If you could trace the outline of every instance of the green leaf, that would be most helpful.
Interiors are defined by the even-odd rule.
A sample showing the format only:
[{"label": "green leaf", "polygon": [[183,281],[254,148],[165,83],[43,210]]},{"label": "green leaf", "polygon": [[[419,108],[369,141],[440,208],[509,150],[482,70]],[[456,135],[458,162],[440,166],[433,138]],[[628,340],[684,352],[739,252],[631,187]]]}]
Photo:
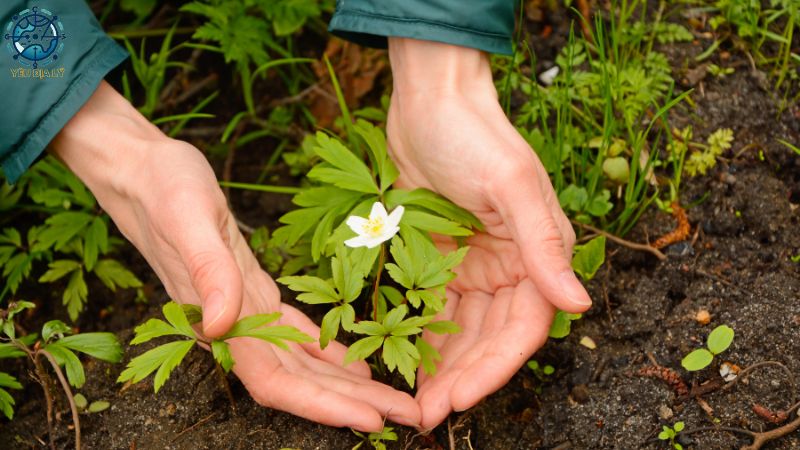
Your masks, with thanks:
[{"label": "green leaf", "polygon": [[428,323],[424,328],[427,330],[437,334],[456,334],[462,331],[460,327],[457,323],[447,320],[441,320]]},{"label": "green leaf", "polygon": [[117,261],[112,259],[104,259],[97,262],[94,268],[93,272],[111,291],[116,291],[116,287],[123,288],[137,288],[142,287],[142,282],[136,276]]},{"label": "green leaf", "polygon": [[177,335],[186,336],[181,332],[162,320],[154,318],[151,318],[146,322],[137,326],[135,329],[135,337],[131,340],[130,344],[135,345],[150,341],[155,338],[167,335]]},{"label": "green leaf", "polygon": [[436,362],[442,360],[440,353],[426,341],[422,338],[418,337],[415,342],[415,345],[420,355],[420,362],[426,374],[431,375],[435,375],[437,370]]},{"label": "green leaf", "polygon": [[158,369],[154,382],[154,389],[156,393],[161,388],[173,369],[179,364],[195,343],[195,340],[181,340],[161,345],[146,352],[134,358],[128,363],[127,367],[120,375],[116,381],[123,382],[131,380],[133,383],[137,383]]},{"label": "green leaf", "polygon": [[85,302],[86,304],[88,293],[88,288],[84,280],[83,274],[83,270],[74,270],[62,295],[62,303],[67,306],[68,314],[70,318],[73,322],[77,320],[78,316],[83,309]]},{"label": "green leaf", "polygon": [[569,335],[571,328],[571,321],[581,318],[581,314],[576,314],[568,313],[558,310],[550,327],[549,337],[554,338],[563,338]]},{"label": "green leaf", "polygon": [[462,262],[469,248],[465,246],[449,253],[445,256],[436,258],[428,263],[416,282],[416,286],[423,288],[433,288],[445,285],[455,277],[455,274],[451,271]]},{"label": "green leaf", "polygon": [[352,344],[348,349],[344,359],[343,364],[345,366],[357,360],[364,360],[375,352],[383,344],[384,336],[370,336],[359,340]]},{"label": "green leaf", "polygon": [[189,323],[193,325],[202,322],[202,311],[200,307],[196,305],[190,304],[181,304],[181,307],[183,310]]},{"label": "green leaf", "polygon": [[9,420],[13,419],[13,406],[16,404],[13,398],[3,387],[14,389],[22,389],[22,385],[12,376],[6,373],[0,372],[0,410]]},{"label": "green leaf", "polygon": [[408,313],[409,309],[406,305],[401,305],[396,307],[387,313],[383,320],[383,325],[387,331],[391,333],[398,325]]},{"label": "green leaf", "polygon": [[395,306],[399,306],[405,299],[402,293],[394,287],[381,285],[379,288],[380,293],[387,299]]},{"label": "green leaf", "polygon": [[715,355],[717,355],[729,348],[734,338],[734,330],[726,325],[720,325],[711,332],[708,337],[707,342],[708,349]]},{"label": "green leaf", "polygon": [[88,271],[92,271],[96,265],[99,253],[106,253],[108,250],[108,229],[102,217],[95,217],[92,221],[85,235],[84,254],[84,263]]},{"label": "green leaf", "polygon": [[106,332],[91,332],[89,333],[82,333],[61,338],[57,343],[72,350],[78,351],[89,355],[95,358],[114,363],[118,362],[122,359],[123,353],[122,347],[114,334]]},{"label": "green leaf", "polygon": [[684,429],[685,425],[684,422],[680,421],[675,423],[673,428],[675,432],[680,432]]},{"label": "green leaf", "polygon": [[71,211],[65,211],[51,216],[45,221],[46,227],[39,235],[37,244],[34,247],[34,251],[42,251],[52,248],[56,250],[60,250],[74,237],[90,224],[94,216],[85,212]]},{"label": "green leaf", "polygon": [[380,183],[380,192],[383,193],[394,183],[399,175],[399,172],[394,164],[388,156],[387,145],[385,135],[381,129],[363,120],[358,120],[354,128],[356,132],[367,144],[367,148],[373,160],[377,166],[377,170]]},{"label": "green leaf", "polygon": [[13,294],[16,292],[23,279],[27,278],[30,274],[34,257],[30,254],[23,252],[17,254],[8,260],[3,271],[3,275],[6,279],[7,286]]},{"label": "green leaf", "polygon": [[22,385],[20,384],[16,378],[9,374],[0,371],[0,387],[4,387],[14,389],[22,389]]},{"label": "green leaf", "polygon": [[11,358],[17,358],[26,356],[26,353],[20,349],[16,345],[9,343],[4,343],[0,342],[0,359]]},{"label": "green leaf", "polygon": [[363,320],[352,326],[352,332],[359,334],[363,334],[375,336],[385,336],[389,333],[383,324],[373,321]]},{"label": "green leaf", "polygon": [[120,0],[120,7],[122,10],[131,12],[135,14],[138,20],[144,19],[146,17],[150,14],[156,5],[156,0]]},{"label": "green leaf", "polygon": [[55,335],[59,335],[70,334],[72,333],[72,329],[60,320],[52,320],[45,323],[42,328],[41,336],[44,341],[48,341]]},{"label": "green leaf", "polygon": [[16,247],[22,247],[22,239],[19,231],[14,228],[4,228],[0,234],[0,243],[5,244],[11,244]]},{"label": "green leaf", "polygon": [[311,304],[335,303],[342,300],[341,296],[337,293],[330,281],[323,280],[317,277],[306,275],[301,276],[289,276],[278,278],[277,281],[287,286],[292,290],[298,292],[303,292],[296,298],[300,301]]},{"label": "green leaf", "polygon": [[658,438],[661,440],[669,440],[670,438],[670,436],[668,432],[666,431],[662,431],[658,434]]},{"label": "green leaf", "polygon": [[179,333],[192,339],[196,338],[194,330],[190,324],[182,307],[177,303],[172,301],[166,303],[162,308],[162,313],[167,320]]},{"label": "green leaf", "polygon": [[684,368],[689,371],[696,371],[701,370],[709,365],[713,359],[713,354],[705,348],[699,349],[693,351],[683,358],[681,363]]},{"label": "green leaf", "polygon": [[276,321],[281,317],[281,312],[275,312],[273,313],[251,315],[237,321],[231,329],[220,339],[225,340],[235,337],[246,336],[248,332]]},{"label": "green leaf", "polygon": [[584,281],[588,281],[592,279],[605,260],[605,252],[606,240],[605,236],[598,236],[587,243],[583,245],[575,246],[574,256],[572,262],[572,268]]},{"label": "green leaf", "polygon": [[41,283],[46,283],[53,282],[76,270],[81,269],[81,263],[73,260],[57,260],[52,262],[48,265],[49,269],[46,273],[41,276],[38,281]]},{"label": "green leaf", "polygon": [[365,193],[376,194],[380,192],[367,166],[337,139],[331,137],[319,131],[316,136],[317,144],[314,148],[315,153],[326,162],[315,166],[307,175],[308,178],[331,184],[341,188]]},{"label": "green leaf", "polygon": [[366,273],[353,267],[358,260],[354,260],[352,256],[348,256],[348,251],[342,243],[337,247],[336,254],[331,260],[331,267],[334,283],[339,293],[339,297],[348,303],[356,299],[360,294],[364,284],[363,280]]},{"label": "green leaf", "polygon": [[347,305],[337,306],[328,311],[323,318],[321,325],[319,344],[321,349],[325,349],[330,341],[334,340],[338,334],[340,323],[342,318],[343,308],[348,307],[353,308],[349,304]]},{"label": "green leaf", "polygon": [[59,365],[64,367],[69,384],[77,388],[82,387],[85,382],[85,374],[81,363],[78,357],[71,350],[60,344],[60,342],[55,342],[44,346],[44,349],[52,355]]},{"label": "green leaf", "polygon": [[384,197],[388,208],[393,209],[398,205],[411,206],[415,206],[423,208],[429,212],[458,223],[467,228],[475,228],[483,231],[483,227],[479,220],[470,212],[454,204],[445,198],[427,189],[419,188],[412,191],[408,191],[400,189],[392,189],[387,192]]},{"label": "green leaf", "polygon": [[388,368],[393,371],[397,368],[399,372],[403,375],[410,387],[413,389],[416,375],[416,370],[419,365],[420,355],[416,347],[405,337],[391,336],[386,338],[383,347],[382,357]]},{"label": "green leaf", "polygon": [[236,322],[229,332],[224,335],[221,339],[227,339],[240,336],[257,338],[273,344],[285,350],[290,350],[286,342],[287,341],[302,343],[307,342],[314,342],[313,338],[291,326],[276,325],[264,327],[266,325],[277,320],[282,314],[278,312],[268,314],[258,314],[246,317]]},{"label": "green leaf", "polygon": [[76,393],[73,397],[76,406],[78,410],[83,410],[88,406],[88,402],[86,398],[80,393]]},{"label": "green leaf", "polygon": [[472,231],[462,226],[458,223],[444,218],[420,211],[406,210],[401,221],[405,225],[429,232],[451,236],[469,236],[473,234]]},{"label": "green leaf", "polygon": [[98,400],[100,401],[95,401],[91,403],[88,407],[87,411],[90,413],[96,413],[101,412],[108,409],[110,407],[110,403],[108,401]]},{"label": "green leaf", "polygon": [[234,361],[228,343],[221,340],[214,340],[211,342],[211,346],[213,357],[226,373],[230,372],[234,364]]}]

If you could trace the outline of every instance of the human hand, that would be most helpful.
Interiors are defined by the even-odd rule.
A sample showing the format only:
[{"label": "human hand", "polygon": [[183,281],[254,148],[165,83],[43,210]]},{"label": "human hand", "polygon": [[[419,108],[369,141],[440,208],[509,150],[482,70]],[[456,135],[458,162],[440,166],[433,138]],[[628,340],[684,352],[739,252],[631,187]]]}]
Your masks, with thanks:
[{"label": "human hand", "polygon": [[[317,339],[320,330],[299,311],[280,302],[280,293],[273,281],[260,267],[239,231],[211,168],[202,153],[187,143],[169,139],[143,117],[104,81],[85,105],[70,121],[51,144],[51,150],[84,181],[120,230],[142,254],[161,280],[170,296],[182,302],[201,306],[203,310],[203,333],[208,337],[221,337],[241,316],[282,311],[281,323],[294,326]],[[410,396],[371,380],[369,367],[363,362],[341,367],[347,347],[333,342],[323,352],[317,343],[291,346],[291,353],[280,350],[265,342],[250,338],[237,338],[230,341],[235,372],[257,402],[326,424],[375,431],[382,429],[383,416],[402,424],[418,425],[420,416],[419,408]]]},{"label": "human hand", "polygon": [[555,307],[570,312],[583,312],[591,306],[591,299],[572,271],[570,261],[576,235],[560,206],[547,174],[535,153],[509,122],[498,102],[487,55],[477,50],[413,39],[390,38],[389,49],[395,83],[386,127],[390,152],[401,173],[398,185],[409,188],[425,187],[439,193],[477,215],[487,230],[471,240],[479,248],[472,248],[447,296],[457,300],[448,303],[444,315],[457,321],[466,332],[459,336],[431,338],[442,353],[441,371],[434,377],[420,376],[418,397],[423,413],[422,427],[436,426],[453,409],[466,409],[504,384],[545,339]]}]

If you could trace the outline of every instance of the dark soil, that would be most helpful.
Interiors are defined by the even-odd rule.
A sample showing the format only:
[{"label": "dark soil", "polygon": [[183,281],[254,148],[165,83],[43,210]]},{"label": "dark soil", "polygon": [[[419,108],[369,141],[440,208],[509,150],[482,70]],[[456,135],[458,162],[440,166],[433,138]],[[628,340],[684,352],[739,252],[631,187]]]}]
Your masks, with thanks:
[{"label": "dark soil", "polygon": [[[800,253],[800,159],[776,140],[800,143],[800,108],[794,104],[780,113],[770,93],[763,88],[763,75],[743,63],[735,73],[719,81],[707,76],[693,95],[697,109],[674,110],[671,119],[675,124],[693,123],[696,137],[704,137],[721,126],[735,130],[735,146],[709,175],[684,180],[681,200],[688,208],[693,237],[665,249],[670,258],[660,263],[654,256],[610,244],[608,261],[588,287],[596,303],[565,340],[548,342],[533,358],[557,369],[545,382],[523,367],[509,384],[469,411],[456,414],[426,437],[402,428],[399,441],[389,448],[518,449],[665,449],[668,445],[655,439],[662,426],[684,420],[687,430],[718,425],[759,431],[774,427],[751,411],[754,402],[778,411],[797,401],[797,392],[783,372],[771,366],[754,372],[746,383],[702,396],[714,412],[708,414],[695,399],[679,400],[664,381],[636,376],[636,371],[655,362],[677,370],[689,385],[716,379],[718,366],[724,359],[743,367],[767,360],[777,360],[800,375],[800,265],[789,258]],[[86,386],[80,391],[91,401],[105,399],[113,405],[104,412],[80,416],[85,449],[348,449],[362,441],[349,430],[326,427],[256,405],[233,376],[229,377],[237,409],[232,409],[208,353],[195,349],[156,396],[149,381],[124,389],[114,382],[124,366],[88,362]],[[131,293],[122,293],[86,313],[84,328],[114,330],[124,343],[130,340],[134,325],[156,315],[166,296],[140,258],[131,254],[129,262],[150,287],[150,305],[136,304]],[[14,394],[18,404],[15,420],[0,424],[0,449],[44,448],[48,438],[42,391],[20,364],[10,370],[21,377],[25,390]],[[737,333],[732,347],[704,371],[691,376],[680,368],[680,358],[701,345],[714,326],[729,324]],[[248,225],[271,224],[288,206],[287,199],[251,193],[234,193],[232,206]],[[747,435],[704,430],[681,439],[686,449],[736,449],[751,442]],[[646,215],[627,238],[643,243],[673,228],[673,218],[655,211]],[[240,152],[234,171],[240,181],[255,179],[270,152],[257,152]],[[72,448],[69,411],[61,393],[54,393],[58,400],[57,448]],[[775,450],[800,449],[800,432],[796,431],[763,447]],[[665,49],[675,61],[703,49],[699,45]],[[702,326],[693,318],[701,308],[710,311],[711,323]],[[128,349],[126,360],[150,348],[146,345]],[[578,342],[586,335],[598,344],[592,351]],[[100,311],[110,305],[114,308],[99,327]]]}]

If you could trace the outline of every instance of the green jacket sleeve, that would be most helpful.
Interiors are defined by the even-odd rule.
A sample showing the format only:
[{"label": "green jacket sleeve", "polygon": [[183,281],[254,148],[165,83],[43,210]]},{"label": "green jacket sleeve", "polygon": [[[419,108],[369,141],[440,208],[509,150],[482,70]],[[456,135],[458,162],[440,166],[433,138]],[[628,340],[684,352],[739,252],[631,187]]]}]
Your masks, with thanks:
[{"label": "green jacket sleeve", "polygon": [[386,48],[388,36],[404,37],[435,41],[475,48],[494,53],[511,54],[515,1],[510,0],[337,0],[336,10],[329,26],[330,31],[337,36],[368,46]]},{"label": "green jacket sleeve", "polygon": [[84,0],[3,0],[0,4],[0,23],[3,41],[0,51],[0,93],[3,99],[0,111],[0,164],[8,181],[13,183],[32,164],[54,137],[90,97],[106,74],[126,59],[127,53],[105,34]]}]

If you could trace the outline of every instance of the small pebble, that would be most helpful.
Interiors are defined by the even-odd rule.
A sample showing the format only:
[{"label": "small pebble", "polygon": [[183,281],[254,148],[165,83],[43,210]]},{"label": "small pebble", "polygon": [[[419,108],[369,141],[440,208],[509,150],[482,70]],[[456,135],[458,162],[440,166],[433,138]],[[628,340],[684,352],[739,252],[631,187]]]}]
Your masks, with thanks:
[{"label": "small pebble", "polygon": [[587,336],[583,336],[580,341],[581,345],[592,350],[596,349],[597,345],[593,339]]},{"label": "small pebble", "polygon": [[663,420],[667,420],[671,419],[674,415],[674,413],[672,409],[671,408],[667,406],[662,404],[663,405],[659,406],[658,411],[659,417]]},{"label": "small pebble", "polygon": [[711,315],[709,311],[704,309],[700,309],[696,314],[695,319],[700,325],[706,325],[710,323],[711,319]]}]

